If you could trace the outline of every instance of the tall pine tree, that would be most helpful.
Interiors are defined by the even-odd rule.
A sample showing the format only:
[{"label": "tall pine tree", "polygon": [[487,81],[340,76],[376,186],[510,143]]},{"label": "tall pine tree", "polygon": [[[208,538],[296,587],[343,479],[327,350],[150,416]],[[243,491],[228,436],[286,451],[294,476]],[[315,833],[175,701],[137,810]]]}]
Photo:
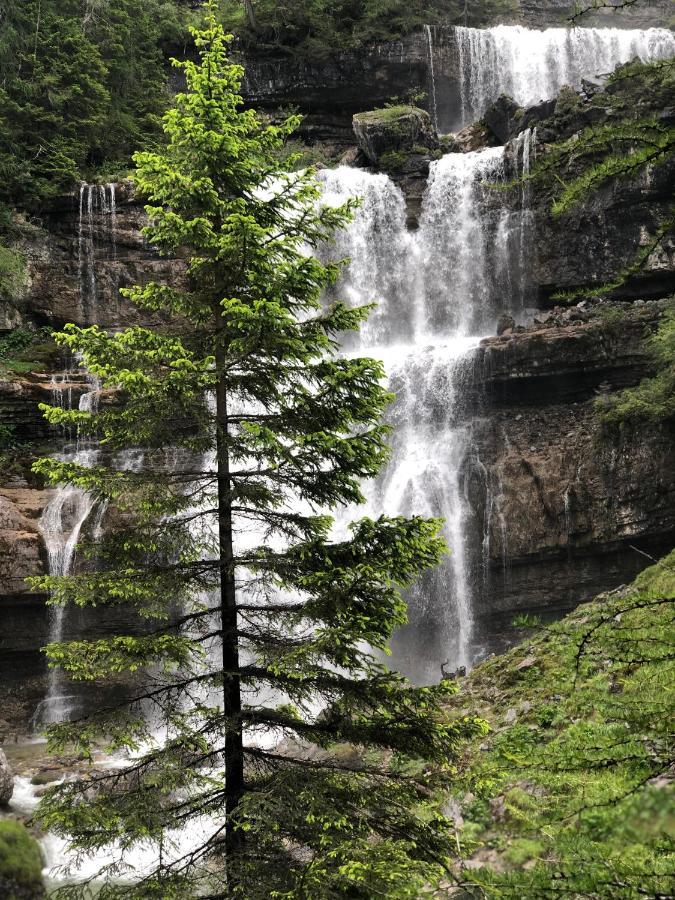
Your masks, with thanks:
[{"label": "tall pine tree", "polygon": [[[100,897],[419,897],[448,865],[450,825],[437,809],[424,761],[434,762],[434,779],[447,777],[465,737],[484,728],[474,717],[448,721],[440,708],[453,683],[415,689],[377,660],[395,628],[407,618],[401,591],[444,552],[438,521],[419,518],[362,519],[335,538],[330,511],[361,500],[360,480],[375,475],[388,455],[382,412],[389,401],[379,362],[339,356],[337,336],[358,326],[369,310],[321,306],[322,293],[339,278],[340,265],[321,263],[312,252],[351,216],[351,207],[323,208],[314,172],[290,173],[278,162],[283,142],[298,120],[270,126],[240,103],[241,68],[227,61],[227,41],[210,5],[205,30],[195,33],[200,61],[180,63],[188,87],[164,118],[165,150],[137,155],[136,188],[149,199],[147,239],[156,249],[185,261],[181,284],[150,283],[127,292],[142,309],[162,311],[168,323],[161,329],[134,327],[115,334],[69,326],[59,338],[112,393],[97,413],[47,408],[47,418],[101,439],[101,463],[90,468],[51,459],[35,464],[49,482],[74,484],[109,502],[117,512],[92,566],[76,574],[39,580],[57,605],[126,609],[143,627],[48,647],[50,660],[79,682],[132,676],[138,689],[124,708],[99,709],[81,720],[51,727],[50,740],[55,749],[73,745],[86,755],[100,745],[134,754],[127,767],[59,786],[45,797],[39,816],[44,826],[69,837],[72,849],[87,852],[112,847]],[[156,863],[130,886],[118,883],[127,870],[114,855],[146,841],[159,847]],[[129,447],[145,448],[145,468],[137,473],[114,468],[114,454]],[[194,836],[188,847],[173,840],[180,831]],[[63,896],[81,896],[81,886],[63,887]]]}]

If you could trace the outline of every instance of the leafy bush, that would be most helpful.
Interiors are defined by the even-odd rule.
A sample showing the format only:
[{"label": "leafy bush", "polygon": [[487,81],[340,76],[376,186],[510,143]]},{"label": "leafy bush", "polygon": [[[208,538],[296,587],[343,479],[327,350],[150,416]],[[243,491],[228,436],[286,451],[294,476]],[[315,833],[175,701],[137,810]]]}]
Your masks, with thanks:
[{"label": "leafy bush", "polygon": [[14,430],[13,426],[0,423],[0,451],[10,449],[14,443]]},{"label": "leafy bush", "polygon": [[16,372],[28,372],[43,368],[47,368],[54,363],[54,359],[58,349],[52,337],[52,331],[50,327],[46,326],[38,329],[16,328],[0,337],[0,368]]}]

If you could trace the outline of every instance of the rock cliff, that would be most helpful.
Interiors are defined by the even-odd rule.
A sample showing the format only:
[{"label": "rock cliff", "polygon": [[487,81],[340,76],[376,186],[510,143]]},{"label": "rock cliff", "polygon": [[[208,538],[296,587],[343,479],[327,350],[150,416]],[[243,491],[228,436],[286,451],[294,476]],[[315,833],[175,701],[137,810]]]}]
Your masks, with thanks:
[{"label": "rock cliff", "polygon": [[617,434],[604,429],[597,398],[638,382],[650,369],[643,338],[656,327],[664,303],[640,303],[636,305],[602,304],[591,313],[577,308],[560,313],[568,321],[554,325],[557,316],[524,330],[483,341],[470,376],[477,387],[481,409],[473,428],[478,457],[467,462],[467,481],[474,513],[472,545],[483,549],[473,564],[483,586],[477,609],[487,631],[495,632],[495,614],[504,613],[507,620],[515,609],[564,608],[628,580],[648,563],[648,555],[657,557],[671,548],[675,540],[675,451],[672,428],[655,426],[628,428]]}]

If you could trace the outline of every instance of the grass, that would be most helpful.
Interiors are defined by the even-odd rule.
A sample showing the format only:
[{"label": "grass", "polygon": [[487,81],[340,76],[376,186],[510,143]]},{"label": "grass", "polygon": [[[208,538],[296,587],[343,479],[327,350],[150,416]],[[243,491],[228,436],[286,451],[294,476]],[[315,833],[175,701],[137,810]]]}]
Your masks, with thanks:
[{"label": "grass", "polygon": [[51,336],[51,328],[44,327],[35,330],[24,328],[16,328],[0,337],[0,376],[4,372],[7,377],[48,369],[53,367],[58,349]]}]

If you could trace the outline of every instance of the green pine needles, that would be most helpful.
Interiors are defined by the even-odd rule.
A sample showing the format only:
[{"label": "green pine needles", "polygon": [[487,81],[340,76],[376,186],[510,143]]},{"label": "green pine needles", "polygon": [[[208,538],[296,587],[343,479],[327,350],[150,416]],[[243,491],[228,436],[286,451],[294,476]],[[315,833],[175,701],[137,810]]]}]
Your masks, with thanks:
[{"label": "green pine needles", "polygon": [[[48,657],[75,681],[122,678],[134,685],[129,703],[50,728],[52,748],[73,747],[88,757],[99,747],[135,754],[125,769],[97,772],[88,781],[67,783],[46,794],[38,815],[43,827],[65,835],[76,853],[111,848],[98,897],[417,898],[433,887],[448,866],[451,825],[440,813],[431,782],[448,779],[465,738],[486,728],[477,717],[447,718],[441,708],[454,683],[415,689],[376,658],[407,614],[401,591],[444,554],[439,521],[415,517],[357,521],[339,538],[333,537],[331,511],[361,500],[360,480],[375,475],[387,458],[387,431],[380,418],[389,401],[378,361],[339,356],[337,336],[360,325],[369,310],[321,306],[323,291],[339,279],[340,265],[321,263],[312,251],[348,222],[353,206],[322,207],[314,172],[289,173],[279,161],[282,145],[299,120],[270,125],[240,103],[241,68],[227,61],[227,40],[210,4],[204,31],[194,32],[200,61],[179,63],[188,87],[164,118],[165,149],[137,154],[136,186],[149,202],[148,243],[184,262],[183,276],[173,284],[145,283],[126,292],[140,308],[161,311],[167,324],[154,330],[138,326],[113,334],[70,326],[58,337],[100,380],[108,398],[96,413],[46,408],[47,418],[100,439],[101,461],[92,467],[44,459],[34,466],[51,484],[68,483],[92,492],[116,511],[104,539],[76,574],[35,580],[57,605],[116,609],[134,624],[104,637],[49,646]],[[156,865],[131,881],[119,852],[149,843],[158,849]],[[130,447],[145,448],[143,472],[120,471],[111,463],[115,453]],[[61,897],[83,896],[83,885],[62,886]],[[187,849],[175,839],[186,831],[195,834]],[[417,759],[433,763],[433,777]]]}]

